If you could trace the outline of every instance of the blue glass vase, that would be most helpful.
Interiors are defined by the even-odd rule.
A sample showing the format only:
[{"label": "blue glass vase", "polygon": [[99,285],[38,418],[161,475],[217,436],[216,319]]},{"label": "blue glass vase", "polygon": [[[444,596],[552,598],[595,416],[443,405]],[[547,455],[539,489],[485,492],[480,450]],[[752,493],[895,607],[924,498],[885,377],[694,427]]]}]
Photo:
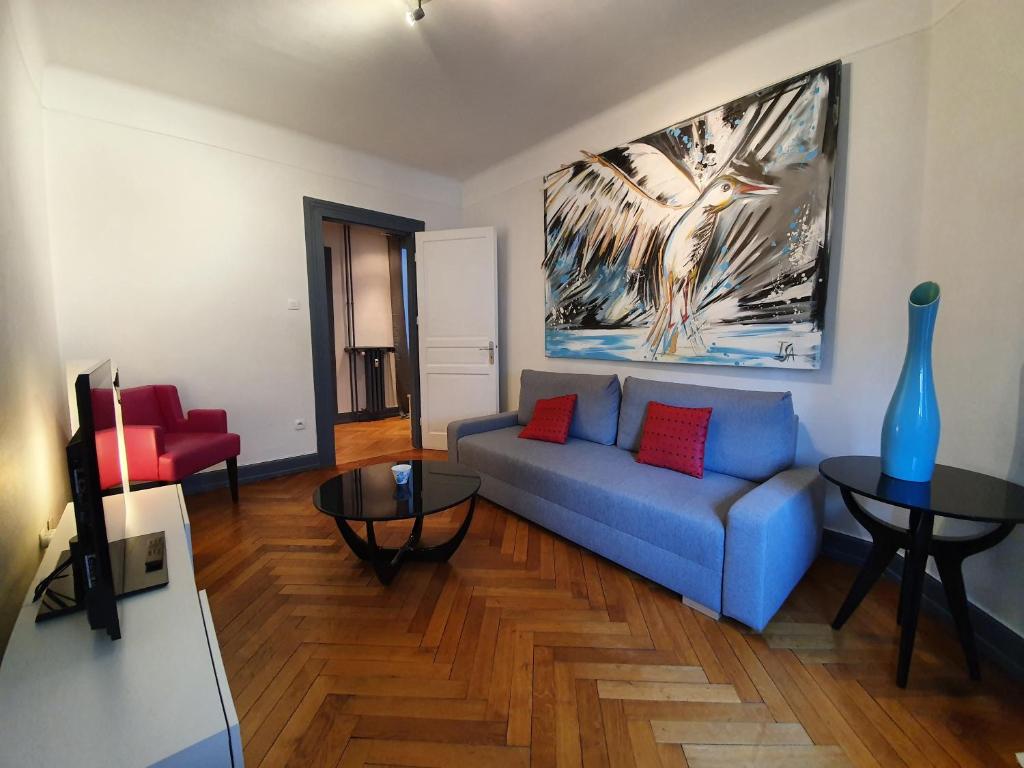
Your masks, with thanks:
[{"label": "blue glass vase", "polygon": [[901,374],[885,415],[881,439],[882,472],[891,477],[912,482],[929,482],[932,476],[940,437],[940,417],[934,384],[932,364],[932,343],[941,290],[935,282],[924,282],[915,287],[909,297],[909,332],[906,354]]}]

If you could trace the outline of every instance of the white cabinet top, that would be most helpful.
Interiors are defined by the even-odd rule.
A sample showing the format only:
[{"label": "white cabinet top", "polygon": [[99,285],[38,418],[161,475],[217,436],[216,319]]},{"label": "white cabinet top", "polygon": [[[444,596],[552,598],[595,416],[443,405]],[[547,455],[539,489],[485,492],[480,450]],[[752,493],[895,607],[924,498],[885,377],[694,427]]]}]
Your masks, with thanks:
[{"label": "white cabinet top", "polygon": [[[173,758],[197,743],[220,736],[226,740],[224,713],[194,577],[186,532],[187,514],[179,486],[167,486],[131,493],[131,535],[165,530],[169,585],[117,601],[122,638],[112,642],[104,631],[90,630],[84,611],[35,624],[38,603],[32,603],[32,587],[26,597],[0,667],[0,766],[142,766]],[[31,587],[52,570],[75,530],[73,508],[68,504]],[[123,514],[123,496],[105,498],[106,515]]]}]

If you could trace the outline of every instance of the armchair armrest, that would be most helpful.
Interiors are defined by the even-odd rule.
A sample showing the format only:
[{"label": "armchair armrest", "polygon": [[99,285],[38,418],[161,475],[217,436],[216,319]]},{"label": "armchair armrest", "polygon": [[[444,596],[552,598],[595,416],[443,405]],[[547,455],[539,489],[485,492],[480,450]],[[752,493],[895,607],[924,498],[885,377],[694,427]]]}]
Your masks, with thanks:
[{"label": "armchair armrest", "polygon": [[800,467],[778,473],[740,498],[730,509],[726,523],[725,560],[723,584],[723,613],[744,623],[758,631],[763,629],[816,558],[820,547],[822,527],[822,484],[815,467]]},{"label": "armchair armrest", "polygon": [[145,425],[128,425],[124,426],[125,446],[130,482],[155,482],[160,480],[159,473],[159,456],[164,453],[164,431],[162,427]]},{"label": "armchair armrest", "polygon": [[466,419],[449,423],[447,428],[448,456],[451,461],[458,461],[458,440],[467,436],[514,426],[518,423],[518,411],[513,411]]},{"label": "armchair armrest", "polygon": [[179,424],[182,432],[227,433],[227,418],[226,411],[221,409],[194,409],[189,411],[187,417]]}]

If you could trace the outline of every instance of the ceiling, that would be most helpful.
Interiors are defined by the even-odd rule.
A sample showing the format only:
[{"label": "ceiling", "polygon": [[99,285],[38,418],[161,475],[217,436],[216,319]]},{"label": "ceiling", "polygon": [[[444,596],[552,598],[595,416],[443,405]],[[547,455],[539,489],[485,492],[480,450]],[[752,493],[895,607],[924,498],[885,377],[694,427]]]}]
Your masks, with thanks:
[{"label": "ceiling", "polygon": [[837,0],[432,0],[425,6],[426,20],[410,28],[404,20],[408,0],[37,0],[48,61],[235,112],[399,162],[463,179],[702,61]]}]

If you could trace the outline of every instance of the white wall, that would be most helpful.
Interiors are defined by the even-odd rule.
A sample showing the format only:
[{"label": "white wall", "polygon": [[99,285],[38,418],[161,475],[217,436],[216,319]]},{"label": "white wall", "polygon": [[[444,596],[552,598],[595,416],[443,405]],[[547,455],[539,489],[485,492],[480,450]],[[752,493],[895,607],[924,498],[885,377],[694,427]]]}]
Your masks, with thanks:
[{"label": "white wall", "polygon": [[4,647],[12,622],[39,561],[38,532],[61,514],[68,495],[63,446],[67,438],[68,420],[57,341],[46,218],[43,134],[43,117],[38,90],[42,72],[28,3],[0,1],[0,653]]},{"label": "white wall", "polygon": [[[943,289],[935,338],[935,373],[942,420],[941,461],[1024,483],[1024,244],[1024,160],[1020,154],[1024,116],[1024,60],[1020,38],[1024,28],[1024,3],[1001,0],[968,0],[934,26],[931,37],[932,54],[927,117],[926,169],[918,277],[937,281]],[[1024,627],[1024,530],[1017,529],[1004,544],[965,563],[965,575],[973,600],[991,609],[1019,633]]]},{"label": "white wall", "polygon": [[370,346],[389,347],[394,345],[392,318],[390,275],[387,239],[382,231],[364,227],[351,227],[351,234],[353,295],[355,299],[354,314],[354,334],[356,346]]},{"label": "white wall", "polygon": [[[60,336],[64,358],[112,356],[121,368],[124,385],[162,381],[179,385],[184,407],[225,407],[231,429],[242,434],[241,465],[315,452],[315,430],[294,431],[295,418],[314,424],[314,410],[302,197],[309,196],[423,220],[430,229],[457,226],[461,218],[461,190],[457,182],[399,166],[240,117],[75,72],[48,69],[44,93],[53,256]],[[288,311],[288,298],[300,299],[301,311]]]},{"label": "white wall", "polygon": [[[388,239],[381,230],[366,227],[352,226],[351,231],[354,332],[356,346],[393,347],[395,342],[392,317],[390,267],[388,248]],[[384,372],[385,406],[391,408],[398,405],[394,363],[394,355],[387,355],[386,359],[387,365]],[[365,385],[361,384],[360,395],[366,397]],[[362,357],[357,365],[362,370]],[[359,404],[364,407],[366,402],[364,398]]]},{"label": "white wall", "polygon": [[[504,406],[515,408],[522,368],[620,374],[731,387],[792,391],[801,423],[797,460],[810,465],[831,454],[878,453],[881,422],[902,362],[906,333],[906,296],[918,280],[934,276],[946,285],[936,345],[938,387],[946,425],[939,460],[967,465],[1005,477],[1011,454],[1019,472],[1024,448],[1020,448],[1021,306],[1009,297],[1020,297],[1019,224],[1006,221],[1019,214],[1021,160],[1007,144],[1019,140],[1020,55],[1010,38],[1022,28],[1010,18],[1009,3],[969,1],[946,16],[954,4],[898,3],[864,0],[798,22],[682,74],[465,182],[464,225],[498,227],[503,397]],[[550,359],[544,357],[543,218],[542,175],[579,156],[579,150],[601,151],[838,57],[844,61],[842,119],[823,368],[813,373],[683,365]],[[983,241],[993,268],[979,268],[973,238],[962,229],[954,241],[922,247],[921,233],[941,219],[948,230],[962,226],[960,165],[948,163],[951,156],[970,159],[971,172],[983,177],[994,164],[1005,163],[996,187],[971,212],[990,228]],[[967,571],[970,597],[1019,632],[1024,631],[1020,593],[999,592],[1002,580],[994,574],[1021,553],[1019,532],[998,551],[978,558]],[[988,323],[985,311],[987,285],[1001,279],[1000,341],[977,343]],[[955,338],[959,349],[974,344],[970,357],[994,383],[986,385],[944,352],[944,342]],[[832,491],[827,510],[827,527],[864,536]],[[982,443],[993,429],[1001,438],[967,461],[957,443]],[[951,154],[946,134],[973,134],[976,122],[987,121],[981,142],[959,136],[960,149]],[[1006,29],[994,47],[981,27],[1001,25]],[[959,113],[961,91],[970,91],[971,110]],[[979,394],[979,384],[998,388],[998,399]],[[971,50],[987,45],[992,48],[965,66]],[[985,76],[992,66],[1005,68],[993,84]],[[944,125],[926,140],[927,120]],[[931,211],[925,217],[925,186]],[[969,177],[971,189],[984,179]],[[949,330],[968,320],[953,337]]]},{"label": "white wall", "polygon": [[[505,403],[517,403],[519,371],[525,367],[604,372],[727,386],[792,390],[803,425],[798,450],[803,461],[852,449],[875,451],[885,404],[902,362],[905,298],[915,278],[924,154],[921,133],[927,93],[928,39],[919,33],[860,51],[875,39],[868,30],[850,43],[847,17],[832,12],[819,19],[819,28],[790,27],[679,77],[552,140],[503,166],[506,189],[494,169],[466,182],[464,215],[467,226],[490,224],[498,226]],[[842,122],[823,366],[820,371],[801,372],[686,365],[550,359],[544,358],[543,221],[542,174],[578,157],[580,150],[600,151],[760,87],[840,57],[844,60]],[[919,118],[892,120],[897,113]],[[813,44],[800,44],[808,36]]]}]

